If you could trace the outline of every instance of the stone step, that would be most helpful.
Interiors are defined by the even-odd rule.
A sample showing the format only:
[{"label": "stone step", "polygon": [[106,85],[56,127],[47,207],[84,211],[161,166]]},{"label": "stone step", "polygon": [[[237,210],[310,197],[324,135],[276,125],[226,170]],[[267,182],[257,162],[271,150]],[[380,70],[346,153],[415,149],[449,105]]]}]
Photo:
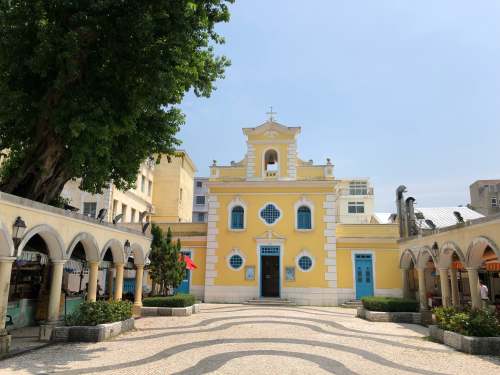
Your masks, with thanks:
[{"label": "stone step", "polygon": [[340,305],[341,307],[348,308],[356,308],[361,307],[363,306],[361,301],[359,300],[349,300],[351,301],[346,301]]},{"label": "stone step", "polygon": [[250,305],[272,306],[294,306],[297,305],[293,302],[289,300],[280,298],[255,298],[247,301],[243,304]]}]

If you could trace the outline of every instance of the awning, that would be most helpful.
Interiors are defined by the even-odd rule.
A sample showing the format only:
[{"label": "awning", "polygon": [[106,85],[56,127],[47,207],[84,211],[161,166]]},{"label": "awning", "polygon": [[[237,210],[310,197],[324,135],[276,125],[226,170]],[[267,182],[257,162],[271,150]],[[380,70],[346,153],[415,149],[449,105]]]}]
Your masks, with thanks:
[{"label": "awning", "polygon": [[486,270],[489,271],[500,271],[500,262],[495,261],[493,262],[487,262],[485,265]]}]

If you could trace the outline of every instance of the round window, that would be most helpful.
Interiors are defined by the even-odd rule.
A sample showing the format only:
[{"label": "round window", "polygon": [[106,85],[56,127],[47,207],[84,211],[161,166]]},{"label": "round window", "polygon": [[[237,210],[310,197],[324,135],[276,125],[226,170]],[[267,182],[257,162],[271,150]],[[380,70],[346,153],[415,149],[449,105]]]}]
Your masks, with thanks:
[{"label": "round window", "polygon": [[280,210],[274,205],[272,204],[268,204],[263,208],[262,208],[260,212],[260,216],[267,224],[271,225],[273,224],[280,218],[281,214]]},{"label": "round window", "polygon": [[301,270],[304,271],[308,271],[312,266],[312,261],[311,257],[307,256],[301,256],[298,261],[298,264]]},{"label": "round window", "polygon": [[229,265],[230,263],[231,268],[236,269],[242,268],[241,267],[243,263],[243,259],[240,255],[236,254],[235,254],[231,256],[229,260]]}]

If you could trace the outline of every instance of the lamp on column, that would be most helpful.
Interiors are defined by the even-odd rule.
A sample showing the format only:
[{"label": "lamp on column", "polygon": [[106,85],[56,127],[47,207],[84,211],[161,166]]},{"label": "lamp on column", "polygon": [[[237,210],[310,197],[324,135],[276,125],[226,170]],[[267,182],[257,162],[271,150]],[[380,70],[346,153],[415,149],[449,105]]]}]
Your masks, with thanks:
[{"label": "lamp on column", "polygon": [[13,225],[13,230],[12,235],[13,239],[16,249],[17,249],[25,232],[27,227],[26,224],[23,219],[19,216],[18,216],[15,221]]},{"label": "lamp on column", "polygon": [[124,244],[124,249],[126,256],[127,254],[127,260],[130,255],[131,251],[131,245],[129,240],[126,240]]}]

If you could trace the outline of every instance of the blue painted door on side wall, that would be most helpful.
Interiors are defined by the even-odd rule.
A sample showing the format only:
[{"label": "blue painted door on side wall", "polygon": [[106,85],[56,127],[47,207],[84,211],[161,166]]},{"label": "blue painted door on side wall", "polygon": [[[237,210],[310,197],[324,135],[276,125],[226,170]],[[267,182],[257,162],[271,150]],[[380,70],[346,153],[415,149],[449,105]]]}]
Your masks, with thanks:
[{"label": "blue painted door on side wall", "polygon": [[[177,293],[181,293],[188,294],[190,290],[190,273],[191,271],[186,269],[185,271],[183,280],[179,286],[176,290]],[[191,257],[191,252],[182,252],[182,254]]]},{"label": "blue painted door on side wall", "polygon": [[359,299],[365,296],[373,296],[373,277],[372,258],[372,254],[355,254],[355,269],[356,291],[356,299]]}]

